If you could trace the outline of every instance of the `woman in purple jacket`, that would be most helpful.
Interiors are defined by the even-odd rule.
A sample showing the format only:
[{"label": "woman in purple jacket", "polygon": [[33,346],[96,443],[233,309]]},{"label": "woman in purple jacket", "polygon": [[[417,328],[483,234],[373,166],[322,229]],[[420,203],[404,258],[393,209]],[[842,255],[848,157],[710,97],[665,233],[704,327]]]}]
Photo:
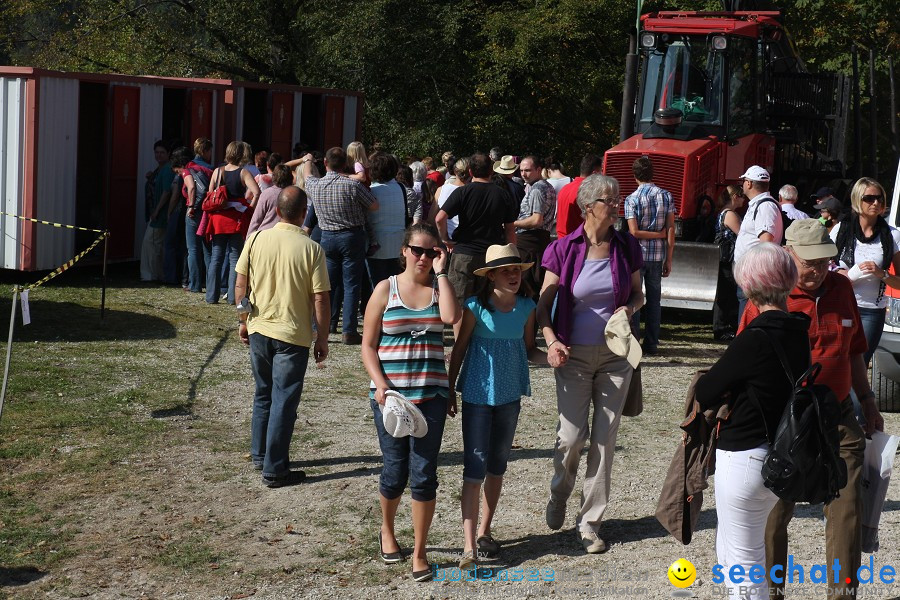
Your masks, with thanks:
[{"label": "woman in purple jacket", "polygon": [[[566,503],[573,489],[585,440],[590,437],[582,504],[576,518],[576,535],[588,554],[605,552],[608,546],[597,533],[608,501],[616,434],[633,369],[625,359],[613,353],[606,344],[604,335],[606,324],[615,312],[626,311],[628,319],[644,304],[640,273],[643,260],[639,242],[630,234],[617,232],[614,228],[621,200],[618,183],[613,177],[593,175],[581,182],[576,201],[586,221],[570,234],[550,244],[544,254],[542,264],[546,271],[537,311],[537,318],[548,346],[548,363],[555,368],[559,421],[554,462],[554,471],[546,513],[547,524],[552,530],[560,529],[565,521]],[[589,420],[591,405],[594,416]],[[555,313],[550,316],[555,301]]]}]

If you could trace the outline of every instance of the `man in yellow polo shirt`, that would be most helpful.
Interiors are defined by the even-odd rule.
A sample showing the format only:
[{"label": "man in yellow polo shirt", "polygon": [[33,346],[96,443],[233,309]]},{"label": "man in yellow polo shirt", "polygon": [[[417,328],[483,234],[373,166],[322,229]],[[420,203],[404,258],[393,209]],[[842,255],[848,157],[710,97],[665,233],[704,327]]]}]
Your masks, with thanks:
[{"label": "man in yellow polo shirt", "polygon": [[329,284],[324,251],[301,230],[307,211],[307,194],[295,186],[288,186],[279,194],[276,210],[280,220],[273,228],[255,233],[248,238],[236,266],[235,296],[239,301],[239,332],[242,342],[250,346],[251,364],[256,383],[251,426],[251,455],[255,467],[262,470],[262,482],[269,487],[279,487],[301,483],[305,478],[305,472],[289,470],[289,450],[312,342],[311,320],[314,313],[319,334],[314,343],[314,360],[318,363],[324,361],[328,353],[327,333],[330,319]]}]

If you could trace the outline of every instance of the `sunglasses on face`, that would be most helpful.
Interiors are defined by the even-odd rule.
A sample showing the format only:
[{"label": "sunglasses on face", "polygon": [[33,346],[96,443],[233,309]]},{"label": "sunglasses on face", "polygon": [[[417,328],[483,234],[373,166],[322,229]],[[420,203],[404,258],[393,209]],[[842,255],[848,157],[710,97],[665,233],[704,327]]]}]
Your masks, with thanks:
[{"label": "sunglasses on face", "polygon": [[874,194],[870,195],[863,195],[861,199],[868,204],[872,204],[876,202],[880,202],[883,206],[885,204],[885,200],[883,195],[879,194]]},{"label": "sunglasses on face", "polygon": [[424,254],[427,258],[434,259],[439,255],[439,251],[429,248],[425,248],[417,246],[409,245],[407,246],[410,250],[416,257],[420,257]]}]

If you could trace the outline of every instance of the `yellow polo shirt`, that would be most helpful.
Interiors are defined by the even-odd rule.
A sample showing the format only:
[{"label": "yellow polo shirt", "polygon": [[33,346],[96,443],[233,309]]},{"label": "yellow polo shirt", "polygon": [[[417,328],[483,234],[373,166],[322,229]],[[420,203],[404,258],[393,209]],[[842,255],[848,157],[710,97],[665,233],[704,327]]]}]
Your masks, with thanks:
[{"label": "yellow polo shirt", "polygon": [[291,344],[309,347],[312,341],[313,294],[330,290],[324,252],[320,245],[310,239],[299,227],[279,221],[273,228],[257,232],[248,237],[236,266],[236,272],[248,276],[249,297],[253,308],[247,319],[249,333],[257,333]]}]

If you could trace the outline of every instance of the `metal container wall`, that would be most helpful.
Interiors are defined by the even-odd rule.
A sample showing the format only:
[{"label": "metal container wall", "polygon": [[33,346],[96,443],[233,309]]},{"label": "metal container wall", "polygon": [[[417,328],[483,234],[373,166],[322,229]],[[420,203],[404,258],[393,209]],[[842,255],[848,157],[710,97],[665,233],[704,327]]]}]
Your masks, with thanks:
[{"label": "metal container wall", "polygon": [[[77,146],[78,137],[79,83],[77,79],[49,78],[39,79],[39,117],[37,129],[37,155],[34,168],[36,175],[35,215],[40,219],[65,224],[74,224],[76,211]],[[35,230],[34,267],[39,270],[55,268],[75,255],[75,232],[70,229],[38,225]],[[99,174],[81,174],[90,177],[98,177]]]},{"label": "metal container wall", "polygon": [[357,123],[357,96],[344,96],[344,103],[343,136],[343,147],[345,148],[352,142],[358,140],[358,135],[356,127]]},{"label": "metal container wall", "polygon": [[[24,184],[26,79],[13,77],[0,77],[0,156],[0,190],[3,194],[1,207],[3,212],[20,215]],[[2,216],[0,220],[0,229],[3,239],[0,249],[0,266],[5,269],[16,269],[20,266],[19,243],[21,223],[18,219]]]},{"label": "metal container wall", "polygon": [[135,195],[135,224],[134,257],[140,257],[141,244],[147,225],[145,218],[145,195],[146,173],[155,169],[157,165],[154,156],[153,144],[159,138],[162,127],[163,86],[159,84],[143,84],[138,86],[140,90],[140,112],[141,116],[138,132],[139,144],[138,148],[137,177]]}]

